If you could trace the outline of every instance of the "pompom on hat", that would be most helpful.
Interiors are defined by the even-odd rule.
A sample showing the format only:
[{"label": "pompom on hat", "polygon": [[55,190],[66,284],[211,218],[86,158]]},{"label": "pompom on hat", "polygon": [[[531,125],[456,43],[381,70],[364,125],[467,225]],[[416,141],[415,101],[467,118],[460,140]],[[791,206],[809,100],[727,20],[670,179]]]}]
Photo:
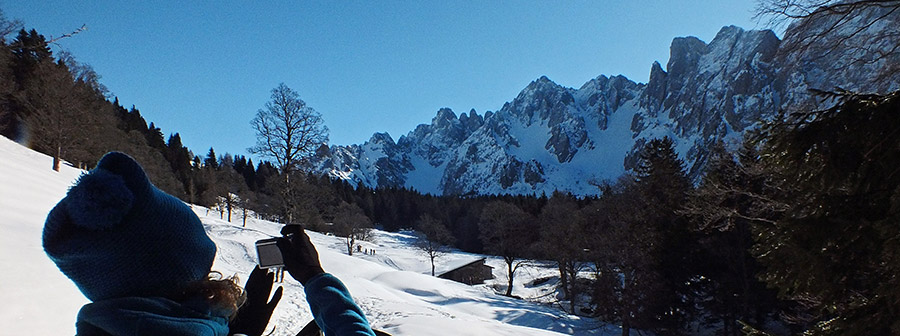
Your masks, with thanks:
[{"label": "pompom on hat", "polygon": [[92,301],[133,296],[164,296],[189,282],[203,279],[209,274],[216,252],[216,246],[206,234],[200,220],[186,204],[152,185],[140,165],[128,155],[111,151],[102,157],[96,168],[81,177],[62,200],[50,211],[43,230],[43,246],[45,251],[63,273],[72,280],[86,297]]}]

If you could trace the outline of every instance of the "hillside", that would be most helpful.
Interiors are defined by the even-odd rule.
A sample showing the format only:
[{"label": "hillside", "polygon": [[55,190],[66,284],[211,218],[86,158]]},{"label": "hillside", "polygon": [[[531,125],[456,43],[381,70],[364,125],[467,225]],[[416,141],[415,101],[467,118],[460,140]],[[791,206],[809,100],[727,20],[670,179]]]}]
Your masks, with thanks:
[{"label": "hillside", "polygon": [[[495,280],[480,286],[469,286],[429,276],[430,264],[409,245],[412,239],[409,234],[377,232],[371,242],[363,242],[364,246],[376,249],[378,254],[346,256],[341,238],[310,232],[310,236],[319,250],[323,267],[343,280],[374,326],[397,336],[407,335],[611,335],[620,333],[619,329],[596,321],[566,315],[552,306],[504,297],[496,294],[492,288],[505,283],[502,260],[488,257],[488,264],[494,266]],[[0,275],[3,288],[0,298],[5,303],[0,310],[0,325],[11,334],[58,335],[73,334],[76,312],[87,301],[69,280],[62,275],[45,255],[41,246],[41,229],[47,213],[64,194],[81,171],[64,164],[60,172],[49,170],[51,158],[23,147],[0,136],[0,233],[0,265],[4,270]],[[236,274],[244,280],[255,263],[254,241],[275,235],[281,227],[275,223],[250,219],[244,229],[236,218],[234,224],[221,220],[218,213],[194,206],[195,210],[219,249],[213,269],[228,275]],[[284,297],[275,312],[271,325],[277,326],[274,335],[292,335],[311,319],[302,289],[294,280],[286,279]],[[552,281],[541,286],[525,286],[553,274],[554,268],[536,262],[517,276],[514,294],[535,300],[552,300]],[[440,260],[443,265],[450,265],[482,256],[455,252]]]}]

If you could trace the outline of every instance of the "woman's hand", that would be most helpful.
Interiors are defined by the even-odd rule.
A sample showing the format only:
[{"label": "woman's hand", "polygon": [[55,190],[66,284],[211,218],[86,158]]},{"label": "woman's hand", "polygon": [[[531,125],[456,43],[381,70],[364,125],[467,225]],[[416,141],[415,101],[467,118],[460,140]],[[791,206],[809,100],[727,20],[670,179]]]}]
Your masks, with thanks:
[{"label": "woman's hand", "polygon": [[244,289],[246,296],[246,301],[239,309],[235,317],[229,324],[229,334],[245,334],[251,336],[255,336],[262,335],[267,326],[275,308],[282,296],[283,288],[279,286],[270,300],[269,297],[274,284],[274,274],[270,273],[266,270],[256,267],[250,274]]},{"label": "woman's hand", "polygon": [[296,280],[305,285],[311,278],[324,272],[320,264],[318,254],[308,235],[305,232],[302,226],[298,225],[286,225],[281,231],[284,237],[279,239],[277,244],[282,253],[286,269]]}]

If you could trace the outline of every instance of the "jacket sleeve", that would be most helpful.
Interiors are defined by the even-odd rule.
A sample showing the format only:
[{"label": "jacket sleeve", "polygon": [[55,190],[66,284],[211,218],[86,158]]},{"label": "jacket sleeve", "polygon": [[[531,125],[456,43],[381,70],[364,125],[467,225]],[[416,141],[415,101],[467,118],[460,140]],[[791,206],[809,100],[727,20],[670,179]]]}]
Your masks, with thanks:
[{"label": "jacket sleeve", "polygon": [[360,308],[355,303],[347,289],[339,279],[328,273],[324,273],[311,278],[305,285],[306,297],[316,322],[326,336],[358,336],[367,335],[374,336],[374,333]]}]

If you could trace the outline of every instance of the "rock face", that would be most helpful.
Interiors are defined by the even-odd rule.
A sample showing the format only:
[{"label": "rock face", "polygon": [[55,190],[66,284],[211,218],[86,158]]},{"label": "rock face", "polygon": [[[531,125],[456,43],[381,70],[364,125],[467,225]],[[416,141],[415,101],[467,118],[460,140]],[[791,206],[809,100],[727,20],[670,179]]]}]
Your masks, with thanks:
[{"label": "rock face", "polygon": [[[640,98],[639,105],[646,112],[636,115],[632,129],[637,134],[654,133],[658,136],[670,135],[678,140],[680,153],[688,165],[692,176],[697,176],[703,169],[708,146],[718,140],[727,140],[730,135],[738,135],[765,116],[777,111],[778,96],[774,87],[775,66],[772,62],[781,41],[770,31],[745,31],[732,25],[722,29],[708,45],[693,37],[675,39],[670,49],[670,59],[667,65],[668,72],[662,70],[657,62],[652,66],[650,80]],[[627,167],[632,169],[635,159],[633,155],[626,162]],[[637,146],[644,145],[640,140]]]},{"label": "rock face", "polygon": [[900,89],[900,50],[896,50],[900,36],[897,28],[900,23],[900,14],[893,8],[880,8],[876,6],[856,12],[851,16],[831,15],[820,12],[814,13],[811,19],[793,22],[787,29],[784,40],[774,62],[780,66],[776,79],[776,85],[784,106],[808,107],[811,100],[809,89],[832,91],[836,89],[842,89],[858,92],[886,93]]},{"label": "rock face", "polygon": [[[896,57],[865,63],[843,64],[843,59],[830,56],[811,58],[798,50],[800,36],[823,29],[830,22],[823,20],[812,24],[790,26],[783,43],[770,30],[748,31],[732,26],[724,27],[709,44],[694,37],[675,38],[671,44],[669,61],[664,70],[659,63],[652,64],[648,84],[636,83],[622,76],[594,78],[577,89],[560,86],[546,77],[535,80],[499,110],[480,115],[473,110],[458,116],[448,108],[441,109],[429,124],[420,125],[396,142],[386,133],[377,133],[363,145],[333,146],[319,151],[313,162],[316,171],[371,187],[406,187],[437,195],[510,194],[549,194],[554,190],[563,190],[582,195],[597,194],[596,184],[606,180],[614,180],[635,165],[637,152],[648,139],[666,136],[673,138],[691,176],[698,179],[705,167],[710,145],[719,141],[736,147],[745,132],[788,106],[807,104],[813,101],[808,88],[829,89],[839,87],[856,90],[883,92],[900,88]],[[900,26],[897,14],[880,24]],[[815,42],[827,45],[831,40],[828,36]],[[889,48],[890,44],[883,41],[878,47]],[[864,15],[883,15],[875,10]],[[870,78],[877,75],[881,79],[874,83]]]}]

